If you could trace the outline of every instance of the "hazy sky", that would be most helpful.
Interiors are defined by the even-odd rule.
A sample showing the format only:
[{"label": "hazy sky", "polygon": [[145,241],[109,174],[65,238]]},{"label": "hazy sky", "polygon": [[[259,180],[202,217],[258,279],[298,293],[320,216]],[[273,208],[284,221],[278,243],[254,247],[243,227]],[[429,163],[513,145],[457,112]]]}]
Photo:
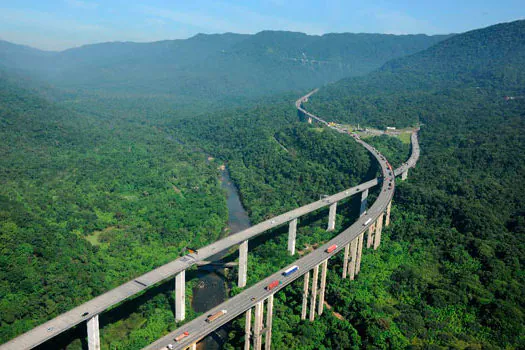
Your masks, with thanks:
[{"label": "hazy sky", "polygon": [[406,0],[390,1],[368,0],[327,0],[323,1],[303,0],[265,0],[253,1],[221,0],[217,1],[205,0],[154,0],[148,1],[126,0],[0,0],[0,39],[48,50],[59,50],[91,43],[110,41],[151,41],[167,39],[186,38],[198,33],[221,33],[225,32],[254,33],[265,29],[299,31],[311,34],[321,34],[329,32],[366,32],[403,34],[424,33],[428,34],[462,32],[502,22],[525,18],[525,0]]}]

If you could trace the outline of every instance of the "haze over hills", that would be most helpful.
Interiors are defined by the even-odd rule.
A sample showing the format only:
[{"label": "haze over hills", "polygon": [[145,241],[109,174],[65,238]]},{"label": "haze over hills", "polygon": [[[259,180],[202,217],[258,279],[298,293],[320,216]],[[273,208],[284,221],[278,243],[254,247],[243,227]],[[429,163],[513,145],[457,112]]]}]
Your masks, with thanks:
[{"label": "haze over hills", "polygon": [[27,73],[63,88],[93,89],[124,93],[128,92],[153,94],[158,93],[168,93],[193,97],[197,95],[212,98],[219,96],[254,96],[288,90],[309,88],[348,76],[363,75],[379,67],[390,59],[420,51],[449,36],[443,35],[428,36],[424,35],[345,34],[330,34],[315,36],[292,32],[264,31],[253,35],[228,34],[214,35],[200,34],[185,40],[171,40],[149,43],[118,42],[89,45],[60,52],[46,52],[5,42],[0,42],[0,64],[7,68],[16,70],[21,73]]},{"label": "haze over hills", "polygon": [[[173,93],[189,97],[259,95],[278,90],[304,88],[349,75],[368,75],[344,79],[322,89],[306,104],[306,108],[337,122],[360,122],[365,126],[411,126],[421,121],[421,158],[406,182],[397,184],[391,226],[384,231],[381,249],[364,255],[362,270],[355,281],[340,279],[341,256],[331,259],[326,300],[340,318],[327,311],[312,324],[299,320],[302,283],[277,295],[272,343],[275,348],[327,349],[338,348],[524,348],[525,207],[522,182],[525,177],[525,99],[505,101],[504,96],[524,96],[523,20],[447,37],[332,34],[318,37],[286,32],[263,32],[256,35],[199,35],[191,39],[144,44],[106,43],[52,53],[0,42],[2,68],[49,81],[60,88],[80,88],[111,93]],[[298,122],[290,95],[261,99],[257,106],[204,112],[199,103],[189,110],[143,103],[141,99],[70,99],[56,104],[21,89],[0,74],[1,185],[0,196],[0,343],[141,273],[183,254],[187,246],[200,247],[217,239],[225,227],[227,212],[224,195],[217,181],[217,166],[226,163],[253,223],[319,198],[319,194],[334,193],[374,172],[369,156],[347,136]],[[172,280],[168,288],[155,291],[101,316],[110,320],[101,330],[103,347],[139,349],[174,328]],[[267,240],[250,246],[250,282],[294,261],[285,251],[287,234],[276,234]],[[323,215],[300,223],[297,245],[299,250],[331,238]],[[410,147],[395,138],[377,137],[368,139],[395,165],[405,159]],[[62,348],[82,349],[85,325],[58,340]],[[241,348],[243,340],[243,323],[234,321],[226,348]],[[360,209],[339,206],[337,224],[343,228]],[[209,153],[221,161],[208,160]]]}]

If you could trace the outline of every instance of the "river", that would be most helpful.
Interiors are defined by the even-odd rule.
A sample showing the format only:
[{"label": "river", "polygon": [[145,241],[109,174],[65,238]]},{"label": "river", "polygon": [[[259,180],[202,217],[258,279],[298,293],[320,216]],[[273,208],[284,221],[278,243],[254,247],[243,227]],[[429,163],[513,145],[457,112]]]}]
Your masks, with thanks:
[{"label": "river", "polygon": [[[227,292],[227,286],[225,280],[223,269],[213,269],[200,268],[198,274],[199,282],[193,291],[192,308],[197,312],[204,312],[216,306],[225,300]],[[229,213],[228,218],[228,234],[239,232],[251,226],[249,218],[242,204],[236,187],[232,182],[227,169],[221,172],[221,187],[227,191],[227,205]],[[221,349],[227,337],[227,324],[208,336],[198,343],[198,350],[216,350]],[[209,259],[212,261],[221,260],[227,252],[220,252]]]}]

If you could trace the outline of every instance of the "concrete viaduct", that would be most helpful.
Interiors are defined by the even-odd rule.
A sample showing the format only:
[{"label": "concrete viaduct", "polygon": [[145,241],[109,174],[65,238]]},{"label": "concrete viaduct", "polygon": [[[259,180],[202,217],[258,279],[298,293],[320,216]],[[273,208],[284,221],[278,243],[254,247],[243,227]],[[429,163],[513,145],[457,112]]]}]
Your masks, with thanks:
[{"label": "concrete viaduct", "polygon": [[[261,349],[264,341],[265,350],[271,348],[271,339],[273,295],[295,280],[304,276],[304,289],[301,318],[313,321],[316,314],[322,315],[323,310],[328,260],[340,251],[344,251],[342,278],[354,279],[360,270],[361,257],[366,236],[366,247],[377,249],[380,244],[382,227],[389,225],[391,203],[395,186],[395,175],[406,179],[409,167],[414,167],[420,155],[416,130],[411,136],[412,150],[410,158],[403,165],[392,172],[384,156],[354,135],[355,140],[360,143],[376,158],[381,168],[381,176],[356,186],[272,218],[201,248],[197,252],[186,255],[123,284],[23,334],[0,346],[0,350],[16,350],[33,348],[82,322],[86,322],[89,350],[100,350],[99,315],[109,308],[164,280],[175,276],[175,321],[182,321],[185,317],[185,271],[190,267],[209,263],[207,258],[236,246],[239,252],[238,287],[246,286],[249,241],[273,228],[283,225],[289,225],[288,250],[291,255],[295,254],[296,231],[299,217],[329,206],[327,231],[334,230],[338,202],[346,198],[361,194],[360,218],[336,237],[309,254],[295,261],[291,266],[298,265],[299,271],[284,278],[283,273],[290,265],[277,272],[191,321],[145,348],[150,349],[167,349],[169,343],[176,349],[195,349],[197,341],[245,312],[246,320],[246,338],[245,349],[249,349],[252,340],[254,349]],[[310,121],[314,120],[341,133],[347,132],[304,110],[302,105],[317,89],[295,101],[298,113]],[[381,192],[372,206],[367,209],[368,190],[381,184]],[[207,316],[226,309],[226,314],[212,322],[206,322]],[[274,280],[279,280],[281,284],[270,290],[264,288]],[[174,338],[186,331],[189,335],[175,343]],[[335,244],[337,248],[328,253],[327,248]],[[265,323],[263,319],[265,304],[267,310]],[[253,328],[252,333],[252,311],[254,307]]]}]

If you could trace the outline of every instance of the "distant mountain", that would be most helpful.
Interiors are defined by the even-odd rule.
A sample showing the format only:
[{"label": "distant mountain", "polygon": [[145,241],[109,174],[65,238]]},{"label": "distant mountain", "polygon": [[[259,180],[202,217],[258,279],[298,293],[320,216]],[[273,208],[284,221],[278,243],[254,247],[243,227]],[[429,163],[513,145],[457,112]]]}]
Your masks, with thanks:
[{"label": "distant mountain", "polygon": [[425,104],[429,93],[444,96],[443,90],[458,89],[473,89],[481,93],[490,90],[494,96],[503,97],[509,94],[525,95],[525,19],[471,31],[448,38],[427,49],[412,55],[391,60],[375,71],[364,77],[351,77],[343,79],[322,89],[311,101],[308,108],[326,116],[337,116],[341,121],[352,122],[367,122],[375,126],[395,125],[402,126],[416,122],[421,113],[421,106]]},{"label": "distant mountain", "polygon": [[499,84],[522,84],[525,80],[525,20],[499,24],[487,28],[466,32],[443,41],[427,49],[410,56],[393,60],[387,63],[382,67],[381,71],[399,74],[418,74],[424,76],[432,82],[440,81],[447,82],[473,82],[490,81]]},{"label": "distant mountain", "polygon": [[88,45],[59,52],[47,52],[0,41],[0,66],[31,75],[65,88],[102,89],[106,91],[144,93],[169,93],[179,95],[205,95],[210,97],[234,95],[253,96],[293,89],[302,89],[338,80],[344,77],[362,75],[378,68],[388,60],[418,52],[448,37],[443,35],[429,36],[423,35],[345,34],[328,34],[321,36],[312,36],[301,33],[274,31],[265,31],[252,35],[231,34],[209,35],[200,34],[185,40],[170,40],[148,43],[117,42]]}]

